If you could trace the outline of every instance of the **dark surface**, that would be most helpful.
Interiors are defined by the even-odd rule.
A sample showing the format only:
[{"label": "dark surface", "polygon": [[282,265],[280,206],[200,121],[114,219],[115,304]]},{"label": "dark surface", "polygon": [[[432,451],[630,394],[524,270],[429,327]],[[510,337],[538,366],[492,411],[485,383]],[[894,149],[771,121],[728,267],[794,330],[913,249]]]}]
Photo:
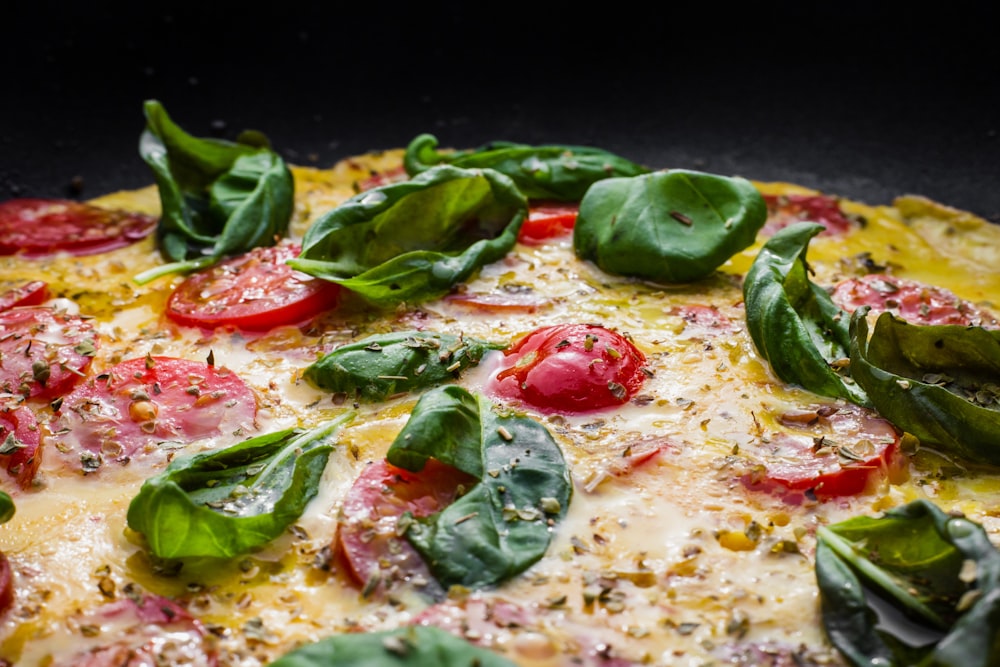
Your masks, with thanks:
[{"label": "dark surface", "polygon": [[391,5],[360,2],[354,7],[303,8],[290,2],[253,11],[250,4],[205,3],[197,7],[135,5],[102,15],[93,3],[6,8],[0,45],[4,89],[0,97],[0,196],[90,196],[151,183],[151,174],[137,153],[144,99],[158,98],[178,124],[194,135],[231,138],[246,127],[262,130],[288,161],[321,166],[366,150],[403,146],[419,132],[433,132],[444,146],[467,147],[494,140],[598,145],[654,167],[685,167],[764,180],[788,180],[879,205],[902,193],[920,193],[1000,222],[1000,50],[995,46],[996,12],[986,3],[935,7],[934,12],[901,14],[860,3],[838,3],[827,10],[773,2],[764,8],[712,3],[703,10],[680,12],[670,4],[601,6],[600,13],[535,4]]}]

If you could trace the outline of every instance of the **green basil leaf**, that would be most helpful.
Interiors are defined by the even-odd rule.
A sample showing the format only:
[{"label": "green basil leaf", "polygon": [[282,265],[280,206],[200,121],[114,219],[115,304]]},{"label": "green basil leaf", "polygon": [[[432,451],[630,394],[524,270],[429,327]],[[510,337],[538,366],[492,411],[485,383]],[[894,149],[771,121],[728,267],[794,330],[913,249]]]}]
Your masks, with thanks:
[{"label": "green basil leaf", "polygon": [[147,124],[140,141],[140,154],[153,171],[160,198],[162,211],[157,231],[161,252],[173,262],[135,276],[135,282],[142,284],[164,275],[195,270],[212,265],[224,257],[243,253],[260,246],[271,245],[286,234],[293,210],[293,176],[285,163],[267,144],[267,140],[257,133],[244,133],[239,143],[190,136],[174,123],[158,100],[148,100],[144,107]]},{"label": "green basil leaf", "polygon": [[439,297],[483,266],[502,258],[513,246],[527,211],[527,202],[510,179],[492,170],[468,170],[442,165],[404,182],[390,184],[361,193],[321,217],[306,232],[299,257],[288,262],[299,271],[340,284],[378,307]]},{"label": "green basil leaf", "polygon": [[858,517],[817,530],[816,574],[821,596],[824,626],[833,644],[855,665],[987,667],[1000,661],[1000,578],[1000,553],[991,543],[983,527],[965,518],[950,515],[924,499],[890,510],[882,518]]},{"label": "green basil leaf", "polygon": [[428,388],[456,379],[462,371],[479,363],[485,353],[505,346],[462,336],[448,334],[416,331],[373,335],[340,347],[324,356],[305,369],[304,378],[314,386],[335,393],[345,393],[361,401],[374,402],[383,401],[396,394]]},{"label": "green basil leaf", "polygon": [[488,168],[503,173],[512,179],[524,195],[530,199],[549,199],[565,201],[579,201],[594,182],[612,177],[627,177],[647,173],[651,170],[602,149],[581,146],[549,145],[536,146],[499,141],[491,143],[470,151],[437,151],[438,139],[430,134],[421,134],[413,139],[407,148],[404,158],[404,167],[411,177],[437,165],[446,163],[462,168]]},{"label": "green basil leaf", "polygon": [[856,312],[851,320],[851,374],[869,396],[876,409],[899,428],[917,437],[921,443],[970,460],[1000,466],[1000,335],[999,331],[974,326],[948,325],[913,325],[886,312],[879,316],[869,338],[866,307]]},{"label": "green basil leaf", "polygon": [[660,283],[685,283],[707,277],[736,253],[752,245],[767,216],[766,205],[758,190],[748,180],[684,170],[671,170],[625,178],[610,178],[593,184],[582,199],[573,236],[574,250],[579,257],[593,262],[608,273],[635,277]]},{"label": "green basil leaf", "polygon": [[307,504],[315,495],[332,447],[331,441],[339,429],[354,417],[352,412],[310,430],[288,429],[252,438],[228,448],[176,459],[160,474],[146,481],[130,504],[127,515],[128,526],[145,536],[151,552],[162,558],[198,557],[228,558],[248,553],[277,537],[302,514]]},{"label": "green basil leaf", "polygon": [[552,524],[565,518],[572,490],[568,469],[560,448],[545,427],[528,417],[500,413],[489,401],[454,384],[430,390],[420,398],[407,423],[390,447],[386,457],[391,464],[413,471],[420,471],[431,456],[481,480],[470,491],[437,514],[412,520],[405,536],[422,555],[436,578],[446,588],[452,585],[480,588],[494,585],[521,573],[544,555],[552,537]]},{"label": "green basil leaf", "polygon": [[0,491],[0,523],[6,523],[12,519],[16,512],[16,508],[13,500],[10,495],[3,491]]},{"label": "green basil leaf", "polygon": [[437,627],[414,625],[395,630],[337,635],[300,647],[271,663],[269,667],[327,667],[333,664],[342,667],[516,667],[514,663],[491,651],[478,647],[463,639]]},{"label": "green basil leaf", "polygon": [[748,331],[758,351],[782,381],[799,385],[819,395],[844,399],[869,408],[870,402],[862,389],[836,371],[834,364],[848,359],[850,340],[849,326],[850,316],[833,302],[828,293],[809,279],[806,258],[809,241],[823,230],[823,226],[811,221],[791,225],[779,231],[764,244],[745,277],[743,290]]}]

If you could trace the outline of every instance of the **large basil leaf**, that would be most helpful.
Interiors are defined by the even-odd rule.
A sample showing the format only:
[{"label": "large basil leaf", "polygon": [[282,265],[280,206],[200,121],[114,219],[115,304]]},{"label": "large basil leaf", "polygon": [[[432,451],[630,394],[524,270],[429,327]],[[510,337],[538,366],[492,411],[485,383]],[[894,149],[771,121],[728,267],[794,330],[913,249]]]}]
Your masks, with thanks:
[{"label": "large basil leaf", "polygon": [[304,378],[314,386],[335,393],[343,392],[364,402],[383,401],[396,394],[432,387],[454,379],[467,368],[478,364],[486,352],[506,346],[450,334],[415,331],[372,335],[356,342],[344,345],[327,354],[305,369]]},{"label": "large basil leaf", "polygon": [[743,286],[747,328],[758,351],[769,363],[775,374],[783,381],[801,386],[820,395],[844,399],[870,408],[868,397],[850,378],[837,372],[834,363],[846,361],[850,344],[849,315],[834,303],[827,292],[809,279],[806,258],[809,241],[824,229],[822,225],[810,222],[801,222],[786,227],[775,234],[764,244],[747,273]]},{"label": "large basil leaf", "polygon": [[3,491],[0,491],[0,523],[5,523],[12,519],[16,512],[16,507],[10,495]]},{"label": "large basil leaf", "polygon": [[527,211],[527,202],[509,178],[492,170],[468,170],[442,165],[404,182],[391,184],[360,193],[317,220],[306,232],[299,257],[288,262],[295,269],[342,285],[375,305],[384,306],[439,297],[483,266],[502,258],[513,246]]},{"label": "large basil leaf", "polygon": [[270,663],[270,667],[327,667],[333,665],[340,667],[516,667],[514,663],[486,649],[478,647],[459,637],[437,627],[415,625],[399,629],[378,632],[335,635],[297,649]]},{"label": "large basil leaf", "polygon": [[691,282],[708,276],[736,253],[752,245],[767,216],[766,205],[758,190],[747,180],[685,170],[671,170],[625,178],[611,178],[594,183],[582,199],[573,235],[574,249],[579,257],[590,260],[609,273],[636,277],[660,283],[678,283]]},{"label": "large basil leaf", "polygon": [[917,437],[922,443],[971,460],[1000,466],[1000,331],[957,325],[913,325],[886,312],[878,316],[872,335],[868,335],[867,308],[857,310],[851,320],[851,375],[867,393],[876,409],[898,427]]},{"label": "large basil leaf", "polygon": [[880,518],[857,517],[818,530],[816,573],[821,595],[824,626],[832,642],[854,665],[893,667],[921,666],[985,667],[1000,664],[1000,555],[981,526],[965,518],[950,515],[924,499],[893,509]]},{"label": "large basil leaf", "polygon": [[647,173],[649,169],[602,149],[579,146],[553,145],[534,146],[509,142],[497,141],[469,151],[437,151],[438,139],[430,134],[421,134],[413,139],[407,148],[404,158],[404,166],[410,177],[425,171],[436,165],[445,163],[464,168],[488,168],[503,173],[512,179],[524,195],[530,199],[550,199],[566,201],[579,201],[594,182],[612,177],[626,177]]},{"label": "large basil leaf", "polygon": [[140,155],[152,169],[158,189],[162,211],[157,230],[161,252],[173,262],[135,276],[135,281],[142,284],[164,275],[204,268],[227,256],[244,253],[256,247],[272,245],[287,232],[293,209],[293,176],[282,158],[268,146],[266,138],[255,132],[244,133],[238,142],[193,137],[176,125],[158,101],[149,99],[144,106],[147,124],[140,141]]},{"label": "large basil leaf", "polygon": [[198,557],[228,558],[248,553],[279,536],[289,525],[300,517],[307,504],[315,495],[332,447],[332,440],[339,429],[354,417],[352,412],[339,417],[311,430],[288,429],[252,438],[228,448],[176,459],[160,474],[146,481],[130,504],[127,515],[128,526],[145,536],[151,553],[163,558]]},{"label": "large basil leaf", "polygon": [[405,535],[426,560],[433,574],[444,587],[456,584],[472,588],[491,586],[519,574],[543,556],[552,538],[552,524],[565,518],[572,490],[568,469],[559,446],[543,425],[529,418],[512,414],[502,414],[484,397],[473,395],[457,385],[448,385],[425,392],[415,407],[409,420],[390,447],[386,457],[391,464],[413,471],[420,471],[430,456],[481,480],[471,490],[437,514],[412,520]]}]

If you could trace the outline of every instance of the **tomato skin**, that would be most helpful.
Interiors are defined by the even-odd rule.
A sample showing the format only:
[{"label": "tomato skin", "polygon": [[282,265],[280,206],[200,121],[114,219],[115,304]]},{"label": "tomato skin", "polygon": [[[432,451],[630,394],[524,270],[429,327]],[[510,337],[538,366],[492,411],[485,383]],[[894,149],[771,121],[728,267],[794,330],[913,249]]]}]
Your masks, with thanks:
[{"label": "tomato skin", "polygon": [[529,207],[529,215],[522,225],[517,241],[527,245],[539,245],[555,238],[566,236],[573,231],[579,210],[579,204],[574,202],[544,201],[531,201]]},{"label": "tomato skin", "polygon": [[300,254],[300,246],[292,243],[284,243],[271,247],[261,247],[191,275],[178,285],[167,301],[166,315],[180,325],[213,329],[224,325],[250,331],[265,331],[280,326],[302,323],[322,311],[336,307],[339,301],[341,288],[337,285],[296,271],[284,262]]},{"label": "tomato skin", "polygon": [[22,198],[0,202],[0,255],[20,254],[31,259],[65,252],[74,255],[96,254],[127,246],[147,236],[156,228],[156,219],[147,215],[120,210],[113,210],[71,200],[55,199]]},{"label": "tomato skin", "polygon": [[5,463],[7,472],[16,479],[18,486],[24,490],[30,487],[41,462],[40,441],[40,433],[35,415],[28,407],[22,405],[0,411],[0,442],[6,442],[12,435],[18,444],[16,451],[10,454],[0,454],[0,463]]},{"label": "tomato skin", "polygon": [[49,296],[48,289],[48,284],[43,281],[38,280],[34,280],[6,291],[0,295],[0,312],[16,307],[39,305],[45,301]]},{"label": "tomato skin", "polygon": [[60,313],[51,308],[40,306],[27,306],[0,312],[0,356],[3,360],[0,370],[0,392],[19,394],[27,398],[52,398],[60,395],[78,382],[83,372],[90,364],[98,341],[92,324],[75,315]]},{"label": "tomato skin", "polygon": [[9,560],[4,552],[0,551],[0,618],[13,606],[14,596],[13,575]]},{"label": "tomato skin", "polygon": [[488,380],[485,389],[491,395],[528,405],[542,412],[567,414],[591,412],[627,403],[646,380],[644,354],[622,335],[601,326],[585,324],[561,324],[538,329],[530,333],[503,352],[499,368]]},{"label": "tomato skin", "polygon": [[64,442],[58,449],[77,457],[85,450],[106,459],[125,463],[136,453],[155,450],[164,442],[186,444],[202,438],[241,433],[254,424],[257,408],[256,395],[236,373],[206,363],[171,357],[156,356],[123,361],[97,377],[91,377],[63,398],[53,432]]},{"label": "tomato skin", "polygon": [[768,219],[761,231],[762,235],[768,236],[793,223],[807,220],[821,224],[825,227],[819,236],[834,236],[846,233],[855,225],[841,210],[837,198],[826,195],[812,195],[791,194],[787,195],[763,195],[768,209]]},{"label": "tomato skin", "polygon": [[913,324],[928,325],[977,325],[989,328],[1000,328],[1000,324],[993,315],[958,297],[948,289],[883,274],[869,274],[863,277],[844,280],[834,287],[830,297],[836,304],[850,313],[862,306],[870,306],[872,316],[888,311]]},{"label": "tomato skin", "polygon": [[472,476],[430,458],[422,471],[413,473],[382,460],[369,464],[359,476],[345,498],[335,540],[335,551],[342,557],[353,580],[365,589],[366,594],[382,593],[401,582],[420,583],[423,592],[433,595],[443,593],[419,553],[397,530],[397,520],[407,511],[418,517],[424,517],[439,511],[455,500],[462,485],[467,488],[476,482]]}]

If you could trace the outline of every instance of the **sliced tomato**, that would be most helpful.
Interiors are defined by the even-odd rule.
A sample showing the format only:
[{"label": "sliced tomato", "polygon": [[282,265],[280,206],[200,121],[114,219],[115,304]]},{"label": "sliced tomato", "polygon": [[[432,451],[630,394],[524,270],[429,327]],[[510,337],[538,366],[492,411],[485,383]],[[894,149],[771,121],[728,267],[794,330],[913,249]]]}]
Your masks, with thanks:
[{"label": "sliced tomato", "polygon": [[532,290],[510,291],[482,293],[461,292],[449,295],[443,299],[449,303],[461,306],[469,310],[482,313],[493,314],[520,313],[533,313],[540,309],[549,306],[550,302],[536,293]]},{"label": "sliced tomato", "polygon": [[851,312],[862,306],[870,306],[872,315],[888,311],[913,324],[929,325],[950,324],[967,326],[976,325],[994,328],[1000,327],[1000,322],[990,313],[960,298],[947,289],[923,283],[882,274],[871,274],[858,278],[850,278],[836,285],[831,294],[833,301],[844,310]]},{"label": "sliced tomato", "polygon": [[6,470],[17,482],[22,489],[29,488],[39,467],[41,454],[39,450],[40,436],[38,425],[34,414],[28,407],[21,405],[0,410],[0,464],[5,464]]},{"label": "sliced tomato", "polygon": [[0,294],[0,313],[15,307],[21,307],[42,304],[48,297],[48,285],[45,281],[35,280],[8,290]]},{"label": "sliced tomato", "polygon": [[8,557],[0,550],[0,616],[4,615],[12,606],[14,601],[14,589],[12,569]]},{"label": "sliced tomato", "polygon": [[737,328],[731,320],[714,305],[696,304],[688,304],[674,307],[670,310],[670,314],[681,317],[687,324],[686,332],[693,334],[716,334],[736,332]]},{"label": "sliced tomato", "polygon": [[379,594],[399,586],[412,586],[434,598],[443,593],[420,555],[399,532],[398,520],[406,511],[417,517],[424,517],[435,513],[453,502],[463,487],[467,488],[476,482],[475,478],[430,458],[422,471],[415,473],[394,466],[383,460],[369,464],[358,478],[344,499],[337,531],[335,549],[343,556],[351,576],[364,590],[366,595]]},{"label": "sliced tomato", "polygon": [[92,471],[99,461],[112,460],[124,463],[137,452],[153,450],[162,445],[175,446],[214,436],[239,437],[254,425],[258,405],[254,392],[235,372],[206,363],[173,357],[151,356],[121,362],[98,376],[89,378],[63,399],[53,431],[61,441],[59,450],[80,456],[87,452],[92,455],[84,459],[84,471]]},{"label": "sliced tomato", "polygon": [[41,257],[63,252],[75,255],[96,254],[127,246],[147,236],[155,229],[157,222],[155,218],[139,213],[109,209],[70,200],[23,198],[0,202],[0,255],[21,254],[28,257]]},{"label": "sliced tomato", "polygon": [[87,321],[77,316],[59,312],[49,307],[31,306],[8,310],[0,313],[0,391],[29,397],[50,398],[60,395],[76,383],[90,363],[97,348],[98,342],[93,326]]},{"label": "sliced tomato", "polygon": [[645,355],[623,335],[598,325],[580,324],[562,324],[539,328],[525,336],[503,352],[499,368],[488,380],[485,389],[491,395],[527,405],[546,413],[585,413],[623,404],[629,401],[646,380]]},{"label": "sliced tomato", "polygon": [[761,232],[762,235],[769,236],[794,222],[809,221],[824,225],[825,229],[819,235],[824,236],[832,236],[842,234],[850,230],[857,224],[845,215],[841,209],[837,198],[826,195],[809,195],[791,194],[787,195],[763,195],[768,209],[768,218]]},{"label": "sliced tomato", "polygon": [[527,245],[539,245],[553,239],[569,235],[573,231],[579,210],[579,204],[574,202],[544,201],[530,201],[528,218],[523,223],[519,234],[518,241]]},{"label": "sliced tomato", "polygon": [[182,325],[212,329],[217,327],[228,326],[251,331],[263,331],[284,325],[299,324],[338,304],[341,289],[338,285],[294,270],[285,261],[299,255],[299,245],[290,242],[271,247],[259,247],[243,255],[225,261],[190,276],[177,287],[168,299],[166,313],[169,318]]},{"label": "sliced tomato", "polygon": [[160,665],[188,665],[204,667],[213,667],[218,664],[218,653],[213,639],[201,622],[178,604],[165,597],[146,593],[126,596],[77,617],[78,627],[85,625],[104,629],[103,637],[112,636],[112,642],[101,644],[99,637],[92,647],[75,651],[70,655],[56,658],[52,667],[63,665],[78,667],[153,667]]},{"label": "sliced tomato", "polygon": [[359,191],[366,191],[378,187],[408,180],[409,176],[404,167],[400,166],[386,171],[374,173],[367,178],[358,182],[357,186]]},{"label": "sliced tomato", "polygon": [[868,410],[851,404],[826,404],[782,413],[778,418],[781,429],[769,434],[752,452],[740,451],[756,460],[740,479],[750,489],[772,493],[792,503],[799,503],[808,498],[822,501],[837,497],[858,495],[873,491],[884,482],[897,483],[906,478],[906,458],[900,448],[900,434],[891,423]]}]

